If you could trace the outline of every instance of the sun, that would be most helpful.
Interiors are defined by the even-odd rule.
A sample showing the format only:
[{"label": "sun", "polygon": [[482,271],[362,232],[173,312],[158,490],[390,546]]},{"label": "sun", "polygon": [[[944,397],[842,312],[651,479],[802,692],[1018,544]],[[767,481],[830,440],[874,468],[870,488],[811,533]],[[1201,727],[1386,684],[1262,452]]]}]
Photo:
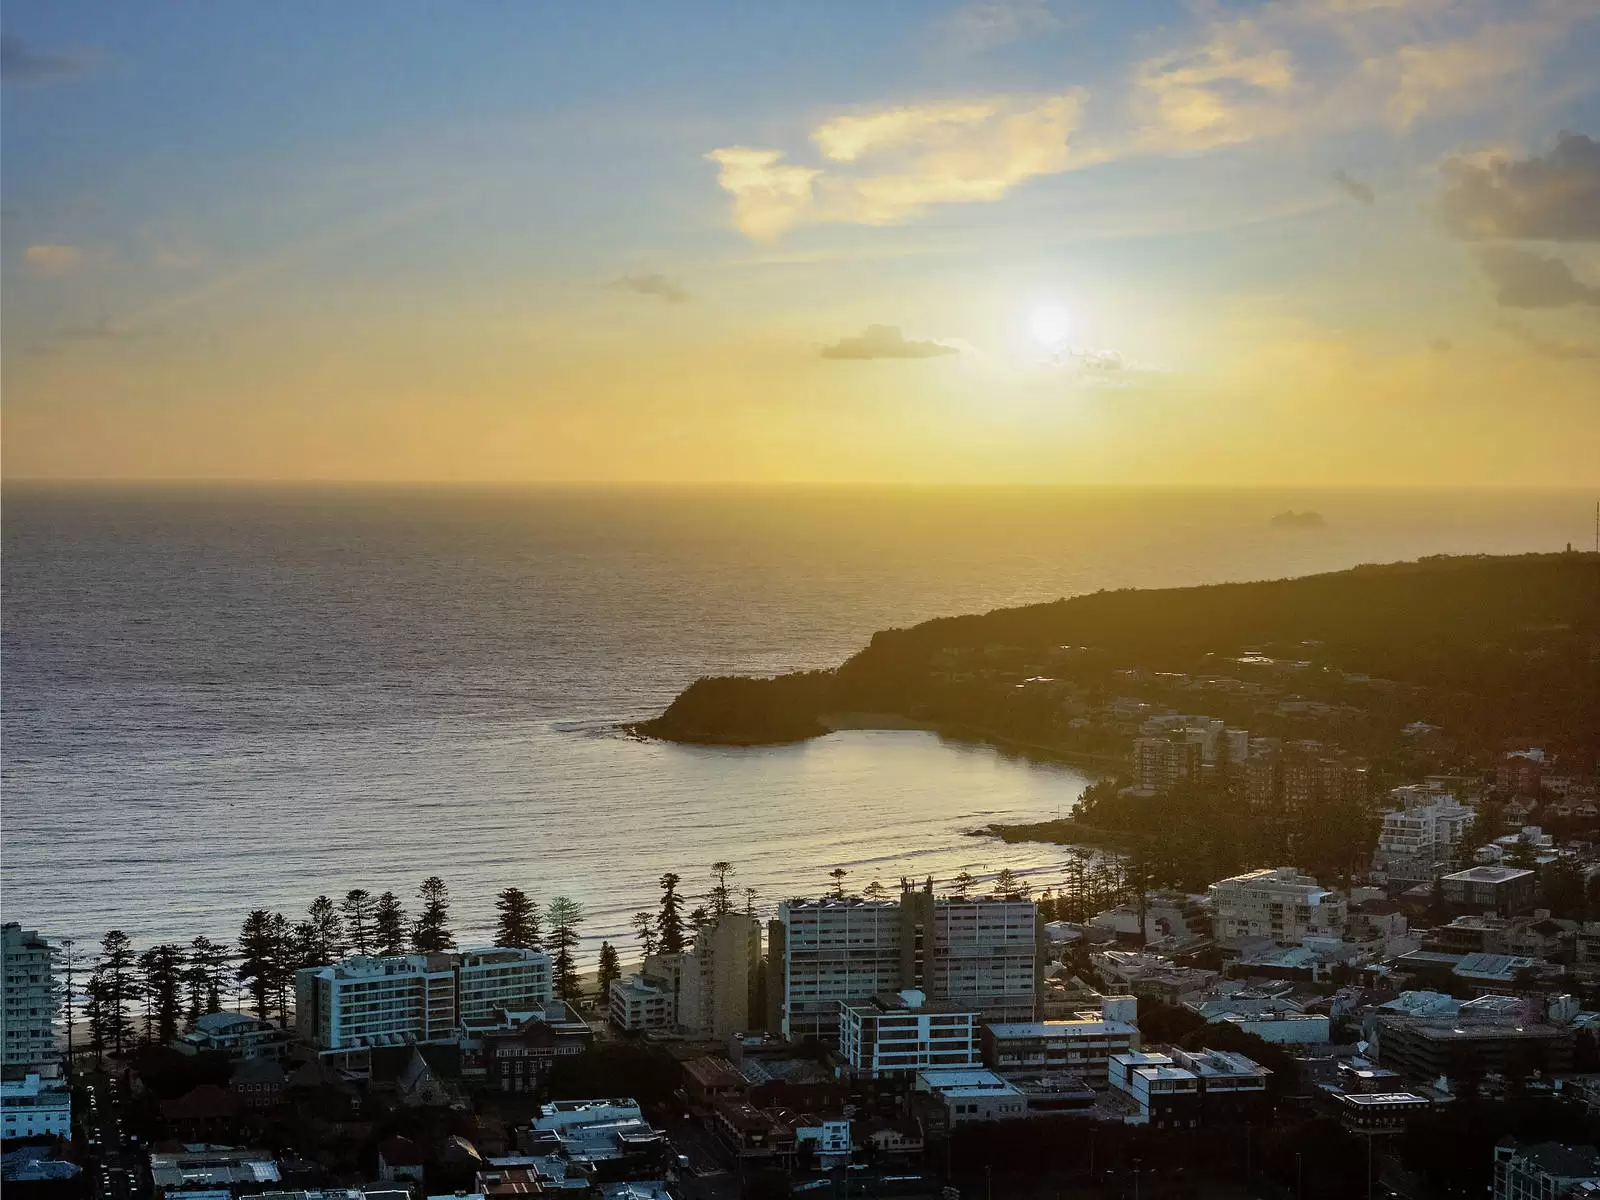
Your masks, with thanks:
[{"label": "sun", "polygon": [[1029,330],[1033,338],[1044,347],[1057,350],[1065,341],[1071,329],[1070,314],[1063,308],[1056,305],[1041,305],[1031,312],[1028,319]]}]

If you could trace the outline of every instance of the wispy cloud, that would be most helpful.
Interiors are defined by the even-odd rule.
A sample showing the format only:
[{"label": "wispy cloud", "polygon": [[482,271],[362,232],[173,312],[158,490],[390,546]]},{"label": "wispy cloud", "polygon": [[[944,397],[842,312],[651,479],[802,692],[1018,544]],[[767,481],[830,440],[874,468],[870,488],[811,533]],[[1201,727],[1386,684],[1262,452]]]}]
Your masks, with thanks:
[{"label": "wispy cloud", "polygon": [[786,163],[782,152],[735,146],[714,151],[708,157],[720,165],[719,184],[733,197],[736,226],[750,237],[767,240],[803,223],[843,221],[872,225],[894,224],[916,216],[932,205],[995,201],[1029,179],[1066,170],[1069,162],[1068,140],[1080,120],[1082,97],[1077,91],[1042,97],[991,97],[934,105],[909,105],[842,116],[817,127],[810,137],[828,167],[804,167]]},{"label": "wispy cloud", "polygon": [[36,355],[52,355],[73,344],[118,342],[158,333],[158,327],[149,325],[139,326],[110,317],[102,317],[89,322],[63,326],[51,331],[27,347],[28,353]]},{"label": "wispy cloud", "polygon": [[1496,322],[1496,327],[1507,333],[1527,348],[1542,357],[1558,361],[1583,361],[1600,360],[1600,343],[1574,341],[1544,335],[1510,319],[1502,319]]},{"label": "wispy cloud", "polygon": [[99,62],[99,52],[91,50],[76,50],[52,53],[35,50],[21,38],[11,33],[0,33],[0,79],[7,85],[39,85],[79,78],[91,72]]},{"label": "wispy cloud", "polygon": [[837,360],[920,359],[957,354],[961,352],[957,346],[934,340],[916,340],[906,338],[899,327],[890,325],[871,325],[859,336],[844,338],[837,342],[822,348],[820,357]]},{"label": "wispy cloud", "polygon": [[937,22],[935,29],[938,49],[948,55],[967,55],[982,54],[1025,39],[1049,33],[1061,23],[1046,0],[975,0],[960,7]]},{"label": "wispy cloud", "polygon": [[658,273],[638,275],[625,275],[613,281],[611,287],[647,296],[657,297],[671,304],[679,304],[687,302],[691,298],[689,292],[668,277]]},{"label": "wispy cloud", "polygon": [[1371,206],[1375,204],[1376,198],[1374,191],[1370,184],[1351,176],[1341,168],[1332,173],[1332,179],[1336,186],[1346,195],[1364,205]]},{"label": "wispy cloud", "polygon": [[23,257],[30,273],[40,278],[61,278],[78,270],[86,263],[88,256],[82,247],[69,244],[45,243],[31,245],[26,248]]},{"label": "wispy cloud", "polygon": [[1464,239],[1522,239],[1556,241],[1600,241],[1600,143],[1580,133],[1562,133],[1549,153],[1518,160],[1495,156],[1482,160],[1456,156],[1443,164],[1445,186],[1439,202],[1439,215],[1447,228]]}]

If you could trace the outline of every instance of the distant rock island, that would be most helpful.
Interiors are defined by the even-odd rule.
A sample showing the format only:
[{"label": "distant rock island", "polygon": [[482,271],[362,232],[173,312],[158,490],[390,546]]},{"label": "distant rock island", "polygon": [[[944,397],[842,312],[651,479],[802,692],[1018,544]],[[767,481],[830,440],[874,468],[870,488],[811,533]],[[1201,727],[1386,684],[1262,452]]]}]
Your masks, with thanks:
[{"label": "distant rock island", "polygon": [[1292,510],[1287,510],[1274,515],[1269,522],[1272,527],[1283,529],[1319,529],[1325,527],[1326,522],[1322,514],[1314,511],[1297,512]]}]

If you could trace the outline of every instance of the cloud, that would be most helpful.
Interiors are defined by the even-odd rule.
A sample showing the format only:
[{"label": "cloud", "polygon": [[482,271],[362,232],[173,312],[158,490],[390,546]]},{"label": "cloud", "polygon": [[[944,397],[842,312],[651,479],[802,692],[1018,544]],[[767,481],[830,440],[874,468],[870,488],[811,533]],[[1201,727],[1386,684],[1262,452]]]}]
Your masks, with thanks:
[{"label": "cloud", "polygon": [[34,50],[20,37],[9,33],[0,33],[0,79],[8,84],[39,85],[79,78],[89,73],[98,62],[98,55],[93,51],[78,50],[62,53],[47,53]]},{"label": "cloud", "polygon": [[937,23],[937,31],[942,49],[951,54],[981,54],[1024,39],[1048,33],[1060,24],[1045,0],[976,0],[957,9]]},{"label": "cloud", "polygon": [[1292,51],[1257,21],[1241,18],[1212,23],[1203,41],[1147,59],[1135,67],[1131,103],[1139,126],[1132,144],[1141,153],[1207,149],[1236,144],[1280,133],[1291,119],[1293,105],[1287,102],[1297,83]]},{"label": "cloud", "polygon": [[870,325],[860,336],[844,338],[821,349],[822,358],[841,360],[900,359],[921,359],[961,353],[958,347],[933,340],[913,340],[905,338],[898,326]]},{"label": "cloud", "polygon": [[1337,169],[1332,173],[1332,178],[1337,187],[1348,196],[1364,205],[1371,206],[1375,204],[1376,198],[1373,188],[1367,183],[1351,176],[1342,169]]},{"label": "cloud", "polygon": [[1600,306],[1600,286],[1587,285],[1578,280],[1564,261],[1510,246],[1492,246],[1482,250],[1479,255],[1480,263],[1495,286],[1497,304],[1510,308],[1554,308],[1575,304]]},{"label": "cloud", "polygon": [[1473,240],[1501,238],[1558,241],[1600,240],[1600,143],[1579,133],[1563,132],[1549,154],[1511,161],[1497,156],[1482,162],[1456,156],[1442,166],[1446,183],[1439,204],[1440,217],[1447,228],[1460,237]]},{"label": "cloud", "polygon": [[102,317],[88,323],[63,326],[54,330],[27,347],[29,353],[37,355],[52,355],[72,344],[116,342],[158,333],[158,326],[139,326],[111,317]]},{"label": "cloud", "polygon": [[1082,95],[1075,91],[1042,97],[991,97],[944,104],[902,106],[840,117],[815,128],[810,139],[829,166],[813,168],[784,163],[782,151],[732,147],[717,150],[706,156],[720,165],[719,184],[733,197],[735,225],[750,238],[770,239],[801,223],[841,221],[872,225],[896,224],[920,215],[931,205],[996,201],[1030,178],[1065,171],[1069,165],[1068,140],[1081,119]]},{"label": "cloud", "polygon": [[610,286],[642,295],[658,297],[670,304],[678,304],[686,302],[691,298],[689,293],[681,286],[662,274],[652,273],[641,275],[626,275],[612,282]]},{"label": "cloud", "polygon": [[87,256],[81,247],[68,244],[35,244],[27,247],[24,253],[24,259],[30,272],[39,278],[60,278],[73,272],[85,263]]},{"label": "cloud", "polygon": [[1600,344],[1577,342],[1548,337],[1509,319],[1502,319],[1496,322],[1497,327],[1514,337],[1529,349],[1543,357],[1558,361],[1583,361],[1600,359]]}]

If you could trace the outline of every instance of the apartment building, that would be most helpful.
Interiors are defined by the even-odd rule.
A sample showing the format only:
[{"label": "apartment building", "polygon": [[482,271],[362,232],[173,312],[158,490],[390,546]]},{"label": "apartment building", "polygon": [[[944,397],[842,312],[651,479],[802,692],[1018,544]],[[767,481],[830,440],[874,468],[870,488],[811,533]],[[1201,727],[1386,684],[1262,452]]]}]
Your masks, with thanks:
[{"label": "apartment building", "polygon": [[1140,791],[1152,794],[1169,792],[1185,785],[1199,781],[1204,757],[1203,738],[1191,738],[1185,730],[1177,729],[1159,735],[1145,736],[1135,739],[1133,746],[1135,787]]},{"label": "apartment building", "polygon": [[40,1074],[28,1073],[23,1079],[0,1082],[0,1139],[7,1141],[14,1139],[47,1136],[66,1138],[71,1136],[71,1105],[69,1088],[59,1081],[42,1079]]},{"label": "apartment building", "polygon": [[1313,877],[1301,874],[1293,867],[1259,869],[1213,883],[1209,889],[1214,915],[1214,937],[1220,945],[1236,947],[1250,940],[1265,938],[1282,945],[1294,945],[1309,937],[1342,937],[1347,916],[1347,903],[1341,894],[1322,888]]},{"label": "apartment building", "polygon": [[912,989],[923,992],[929,1001],[973,1008],[985,1020],[1029,1020],[1035,1015],[1043,957],[1036,905],[1031,900],[934,896],[929,883],[920,889],[905,887],[899,900],[827,899],[786,901],[769,929],[769,1026],[792,1038],[834,1039],[838,1034],[840,1003],[862,1004],[875,995]]},{"label": "apartment building", "polygon": [[671,1029],[676,1023],[677,1000],[667,979],[646,973],[637,973],[610,983],[608,999],[608,1013],[611,1024],[617,1028],[630,1032]]},{"label": "apartment building", "polygon": [[296,976],[296,1025],[299,1038],[327,1052],[420,1042],[454,1041],[463,1018],[479,1022],[492,1016],[495,1008],[524,1012],[543,1008],[553,995],[549,957],[542,950],[486,948],[439,954],[386,957],[354,956],[333,965],[302,969]]},{"label": "apartment building", "polygon": [[1439,881],[1443,902],[1453,908],[1475,912],[1488,912],[1505,918],[1526,912],[1532,907],[1536,893],[1536,875],[1531,869],[1481,865],[1443,876]]},{"label": "apartment building", "polygon": [[1373,859],[1373,869],[1398,881],[1415,882],[1432,881],[1437,865],[1453,861],[1459,852],[1461,842],[1475,815],[1474,809],[1458,803],[1454,796],[1425,785],[1410,785],[1393,789],[1390,794],[1397,807],[1385,813]]},{"label": "apartment building", "polygon": [[1364,803],[1367,791],[1367,772],[1365,766],[1347,756],[1330,752],[1320,743],[1313,741],[1291,742],[1282,752],[1281,769],[1283,803],[1288,812],[1308,818],[1331,806]]},{"label": "apartment building", "polygon": [[[1015,1079],[1071,1074],[1096,1087],[1107,1087],[1109,1063],[1113,1057],[1139,1049],[1139,1031],[1131,1021],[1115,1019],[1103,1011],[1084,1011],[1071,1019],[989,1024],[982,1029],[983,1064],[1003,1077]],[[1108,998],[1108,1005],[1131,999],[1131,997]]]},{"label": "apartment building", "polygon": [[877,995],[863,1004],[840,1003],[839,1052],[857,1076],[878,1079],[907,1078],[921,1069],[964,1069],[980,1065],[976,1012],[953,1005],[930,1004],[919,990]]},{"label": "apartment building", "polygon": [[1192,1128],[1204,1124],[1230,1124],[1264,1118],[1270,1113],[1269,1071],[1240,1053],[1216,1050],[1185,1051],[1174,1047],[1170,1052],[1134,1052],[1112,1057],[1108,1078],[1111,1089],[1124,1095],[1138,1109],[1136,1122],[1160,1128]]},{"label": "apartment building", "polygon": [[1016,1085],[987,1070],[980,1068],[922,1070],[916,1075],[915,1090],[931,1097],[940,1107],[947,1127],[973,1123],[1020,1119],[1028,1115],[1028,1098]]},{"label": "apartment building", "polygon": [[55,1056],[54,1029],[58,1003],[53,976],[52,945],[35,931],[22,929],[19,923],[9,921],[0,930],[0,941],[3,945],[3,1036],[3,1065],[7,1067],[29,1066],[47,1061]]},{"label": "apartment building", "polygon": [[1600,1194],[1600,1151],[1591,1145],[1573,1145],[1554,1142],[1520,1145],[1510,1138],[1494,1147],[1494,1169],[1493,1200],[1563,1200]]}]

